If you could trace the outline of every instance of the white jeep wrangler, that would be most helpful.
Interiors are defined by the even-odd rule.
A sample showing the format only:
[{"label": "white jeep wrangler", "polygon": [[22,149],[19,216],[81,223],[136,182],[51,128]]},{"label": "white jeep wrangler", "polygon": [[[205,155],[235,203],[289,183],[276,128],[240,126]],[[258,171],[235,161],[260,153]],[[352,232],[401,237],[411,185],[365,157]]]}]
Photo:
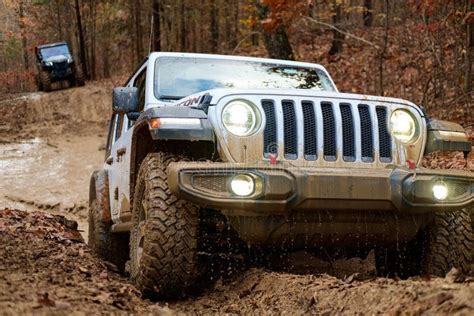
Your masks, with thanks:
[{"label": "white jeep wrangler", "polygon": [[237,242],[245,245],[270,246],[288,251],[303,249],[332,256],[365,256],[375,248],[377,273],[382,276],[406,277],[417,274],[445,275],[453,266],[467,273],[472,259],[474,241],[470,213],[474,200],[474,175],[466,172],[425,170],[419,166],[423,155],[438,150],[471,151],[471,145],[460,125],[429,119],[423,109],[412,103],[400,99],[340,93],[325,69],[316,64],[242,57],[170,53],[152,53],[130,78],[124,87],[114,89],[113,108],[103,169],[93,173],[90,184],[90,220],[89,243],[96,252],[122,269],[126,266],[132,281],[145,295],[176,296],[191,288],[204,266],[199,263],[199,255],[222,242],[210,236],[232,236]]}]

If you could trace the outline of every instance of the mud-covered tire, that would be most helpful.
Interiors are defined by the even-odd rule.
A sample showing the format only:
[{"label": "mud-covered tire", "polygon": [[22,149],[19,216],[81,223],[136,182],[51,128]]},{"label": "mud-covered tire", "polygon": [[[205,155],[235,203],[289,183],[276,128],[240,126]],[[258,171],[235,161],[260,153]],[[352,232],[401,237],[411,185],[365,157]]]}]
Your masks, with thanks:
[{"label": "mud-covered tire", "polygon": [[75,70],[74,77],[74,81],[75,85],[80,86],[84,86],[86,78],[81,65],[76,65]]},{"label": "mud-covered tire", "polygon": [[392,276],[396,275],[402,278],[413,276],[418,274],[439,276],[444,277],[453,267],[458,269],[461,273],[465,274],[469,273],[472,261],[474,250],[474,235],[472,223],[472,218],[467,210],[462,210],[435,214],[433,220],[424,228],[419,233],[416,239],[399,247],[381,251],[376,251],[376,265],[378,276]]},{"label": "mud-covered tire", "polygon": [[42,84],[39,73],[37,76],[36,74],[35,80],[37,85],[38,91],[43,91],[43,87]]},{"label": "mud-covered tire", "polygon": [[422,273],[440,276],[444,276],[454,267],[464,274],[469,273],[471,263],[474,250],[474,237],[472,227],[471,217],[467,210],[462,210],[437,214],[432,224],[428,226],[425,232],[424,237],[425,244],[422,265]]},{"label": "mud-covered tire", "polygon": [[110,232],[111,225],[102,221],[100,217],[99,203],[95,200],[92,201],[89,211],[89,227],[88,244],[90,247],[99,257],[112,263],[117,267],[120,272],[124,272],[125,265],[129,257],[129,235],[124,233],[122,234],[115,234]]},{"label": "mud-covered tire", "polygon": [[130,261],[129,265],[130,279],[146,297],[173,298],[182,296],[191,288],[198,279],[198,247],[199,210],[197,206],[184,200],[180,200],[171,193],[168,187],[167,176],[167,168],[170,163],[185,159],[185,158],[163,153],[149,153],[141,165],[134,193],[132,216],[132,227],[130,243]]},{"label": "mud-covered tire", "polygon": [[40,84],[43,88],[42,90],[46,92],[50,92],[51,90],[51,83],[50,74],[46,71],[41,71],[40,76],[39,74]]}]

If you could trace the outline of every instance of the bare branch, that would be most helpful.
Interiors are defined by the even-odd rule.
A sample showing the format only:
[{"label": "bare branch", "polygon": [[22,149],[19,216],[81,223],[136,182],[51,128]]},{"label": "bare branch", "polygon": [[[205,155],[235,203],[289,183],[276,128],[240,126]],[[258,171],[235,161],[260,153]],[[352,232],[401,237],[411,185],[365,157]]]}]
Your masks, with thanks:
[{"label": "bare branch", "polygon": [[305,19],[313,23],[325,26],[330,28],[334,30],[351,38],[355,39],[373,47],[379,50],[381,49],[379,46],[365,39],[352,34],[344,31],[333,25],[323,22],[317,20],[310,17],[305,17]]},{"label": "bare branch", "polygon": [[234,49],[233,49],[232,53],[233,55],[240,46],[243,42],[251,36],[253,35],[260,34],[260,32],[250,32],[241,39]]}]

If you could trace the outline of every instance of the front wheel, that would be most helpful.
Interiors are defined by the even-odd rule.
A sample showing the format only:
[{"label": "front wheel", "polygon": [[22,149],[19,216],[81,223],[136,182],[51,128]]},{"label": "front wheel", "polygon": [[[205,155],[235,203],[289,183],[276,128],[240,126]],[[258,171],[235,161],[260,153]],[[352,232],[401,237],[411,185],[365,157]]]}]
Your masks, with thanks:
[{"label": "front wheel", "polygon": [[160,153],[149,153],[141,165],[135,189],[132,214],[132,227],[130,245],[130,260],[129,269],[131,281],[136,285],[145,296],[172,297],[180,296],[194,285],[198,278],[197,252],[199,217],[199,211],[197,206],[184,200],[178,199],[169,191],[167,179],[167,168],[170,163],[184,159],[170,154]]},{"label": "front wheel", "polygon": [[377,274],[380,276],[397,276],[405,278],[419,274],[439,276],[443,277],[453,268],[457,268],[461,273],[466,274],[470,271],[474,249],[474,236],[472,218],[467,210],[463,210],[441,213],[437,213],[429,224],[420,231],[416,239],[406,243],[400,244],[388,249],[378,249],[376,252],[376,262]]}]

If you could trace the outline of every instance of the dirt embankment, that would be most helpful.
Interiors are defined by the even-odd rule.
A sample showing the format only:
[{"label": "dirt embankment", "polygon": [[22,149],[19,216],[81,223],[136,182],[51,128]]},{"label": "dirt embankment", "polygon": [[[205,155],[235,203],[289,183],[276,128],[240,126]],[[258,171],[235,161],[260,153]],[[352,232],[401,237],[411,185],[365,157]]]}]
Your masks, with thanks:
[{"label": "dirt embankment", "polygon": [[15,96],[11,96],[7,99],[0,100],[0,142],[10,142],[38,137],[47,137],[70,135],[80,136],[103,133],[110,115],[112,83],[104,82],[97,84],[89,84],[83,88],[74,88],[46,93],[38,92]]},{"label": "dirt embankment", "polygon": [[[105,313],[171,314],[178,313],[201,314],[336,314],[364,314],[387,313],[392,315],[407,314],[453,314],[468,315],[474,313],[474,278],[462,279],[453,272],[445,278],[427,279],[416,278],[404,281],[372,277],[370,269],[340,276],[345,264],[336,263],[332,268],[334,276],[318,272],[299,274],[292,272],[277,272],[253,268],[210,283],[199,293],[184,300],[171,302],[153,302],[141,299],[138,291],[114,271],[113,266],[96,258],[82,241],[80,234],[74,228],[74,223],[62,217],[36,212],[31,213],[6,209],[0,211],[0,310],[6,315],[29,314],[53,314],[68,315],[72,313],[90,314]],[[351,261],[352,271],[361,266],[361,261]]]}]

